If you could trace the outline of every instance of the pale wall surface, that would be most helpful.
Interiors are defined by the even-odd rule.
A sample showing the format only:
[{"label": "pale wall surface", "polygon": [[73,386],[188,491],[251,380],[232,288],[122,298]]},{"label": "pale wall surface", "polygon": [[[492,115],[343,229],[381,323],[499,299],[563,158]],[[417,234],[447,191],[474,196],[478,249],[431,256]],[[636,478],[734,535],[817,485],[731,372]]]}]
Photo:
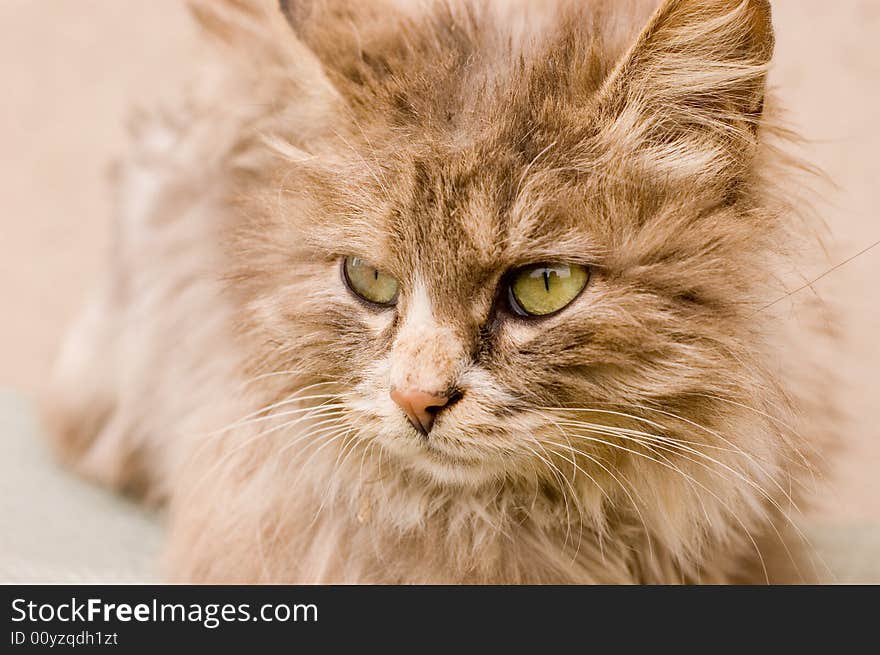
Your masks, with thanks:
[{"label": "pale wall surface", "polygon": [[[193,31],[178,0],[40,0],[1,0],[0,11],[0,145],[0,296],[4,309],[0,323],[0,387],[31,394],[40,386],[63,328],[81,304],[87,287],[96,279],[108,241],[109,199],[106,181],[107,164],[124,149],[124,121],[132,103],[152,104],[156,97],[171,93],[186,74],[193,55]],[[836,262],[880,239],[878,213],[880,162],[880,0],[774,0],[779,53],[774,78],[800,131],[811,139],[811,156],[840,187],[824,214],[831,228]],[[836,365],[850,383],[848,408],[855,420],[837,482],[827,500],[831,515],[838,520],[880,519],[880,422],[874,414],[880,406],[880,292],[880,247],[815,284],[815,291],[840,303],[848,333],[846,349],[840,354]]]}]

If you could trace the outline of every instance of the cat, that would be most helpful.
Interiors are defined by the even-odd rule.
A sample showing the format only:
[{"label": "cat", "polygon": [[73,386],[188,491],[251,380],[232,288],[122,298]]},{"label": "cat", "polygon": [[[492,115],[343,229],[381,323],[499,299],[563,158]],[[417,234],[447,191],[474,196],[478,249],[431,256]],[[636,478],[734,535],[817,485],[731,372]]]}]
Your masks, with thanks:
[{"label": "cat", "polygon": [[167,575],[170,580],[211,583],[722,583],[771,580],[766,544],[787,543],[806,482],[822,468],[830,395],[786,357],[768,306],[779,293],[778,276],[805,230],[783,182],[794,168],[766,79],[775,44],[768,0],[700,0],[549,2],[290,0],[190,0],[191,13],[218,47],[217,61],[179,109],[139,119],[133,151],[117,170],[117,231],[110,270],[63,348],[45,410],[46,423],[63,461],[95,480],[168,507]]}]

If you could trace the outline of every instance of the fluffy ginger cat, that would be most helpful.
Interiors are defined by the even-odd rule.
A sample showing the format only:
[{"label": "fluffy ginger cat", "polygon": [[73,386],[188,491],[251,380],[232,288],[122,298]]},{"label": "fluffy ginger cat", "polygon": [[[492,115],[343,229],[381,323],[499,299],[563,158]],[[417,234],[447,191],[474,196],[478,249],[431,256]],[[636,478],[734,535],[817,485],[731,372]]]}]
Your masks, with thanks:
[{"label": "fluffy ginger cat", "polygon": [[116,238],[111,269],[66,344],[46,409],[46,422],[65,461],[90,478],[168,506],[167,575],[176,581],[307,583],[683,583],[769,580],[766,544],[788,541],[790,514],[814,468],[823,435],[795,363],[781,365],[770,314],[759,310],[780,294],[777,272],[799,228],[781,182],[790,170],[765,86],[774,40],[767,0],[523,1],[190,0],[193,15],[220,50],[205,91],[191,92],[180,110],[139,120],[134,151],[118,168]]}]

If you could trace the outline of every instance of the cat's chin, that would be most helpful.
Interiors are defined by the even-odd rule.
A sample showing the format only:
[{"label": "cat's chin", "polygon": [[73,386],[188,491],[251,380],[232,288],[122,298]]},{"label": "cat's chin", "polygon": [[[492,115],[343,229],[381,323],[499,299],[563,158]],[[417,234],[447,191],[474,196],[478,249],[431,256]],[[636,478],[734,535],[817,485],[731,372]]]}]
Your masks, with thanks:
[{"label": "cat's chin", "polygon": [[504,473],[501,464],[477,456],[469,457],[455,454],[425,441],[388,448],[395,457],[402,468],[436,484],[475,487],[482,486],[498,478]]},{"label": "cat's chin", "polygon": [[450,485],[466,487],[479,487],[497,479],[501,471],[500,467],[484,462],[474,462],[452,459],[441,456],[437,457],[428,455],[414,461],[410,460],[409,464],[412,469],[429,478],[432,482],[443,485]]}]

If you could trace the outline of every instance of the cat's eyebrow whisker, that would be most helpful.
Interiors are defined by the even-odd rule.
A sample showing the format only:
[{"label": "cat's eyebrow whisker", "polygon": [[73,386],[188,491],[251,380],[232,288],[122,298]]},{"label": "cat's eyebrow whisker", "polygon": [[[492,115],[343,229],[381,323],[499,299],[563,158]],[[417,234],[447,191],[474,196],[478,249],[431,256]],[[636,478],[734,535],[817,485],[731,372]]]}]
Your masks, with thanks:
[{"label": "cat's eyebrow whisker", "polygon": [[529,163],[524,169],[520,176],[514,196],[515,197],[519,196],[523,189],[523,184],[528,174],[540,158],[557,145],[557,141],[553,141],[539,152]]},{"label": "cat's eyebrow whisker", "polygon": [[348,109],[349,117],[362,136],[369,149],[373,160],[376,165],[378,170],[387,186],[392,187],[391,183],[386,176],[377,153],[376,149],[359,122],[353,111],[346,104],[346,109]]},{"label": "cat's eyebrow whisker", "polygon": [[766,310],[802,291],[813,286],[817,282],[861,256],[876,248],[880,243],[879,239],[867,247],[855,254],[833,266],[818,276],[810,280],[803,285],[791,291],[771,302],[757,309],[750,317]]},{"label": "cat's eyebrow whisker", "polygon": [[367,169],[374,180],[383,192],[386,201],[390,200],[392,196],[388,187],[379,177],[376,172],[376,170],[350,142],[340,133],[336,130],[332,130],[333,134],[356,155]]}]

